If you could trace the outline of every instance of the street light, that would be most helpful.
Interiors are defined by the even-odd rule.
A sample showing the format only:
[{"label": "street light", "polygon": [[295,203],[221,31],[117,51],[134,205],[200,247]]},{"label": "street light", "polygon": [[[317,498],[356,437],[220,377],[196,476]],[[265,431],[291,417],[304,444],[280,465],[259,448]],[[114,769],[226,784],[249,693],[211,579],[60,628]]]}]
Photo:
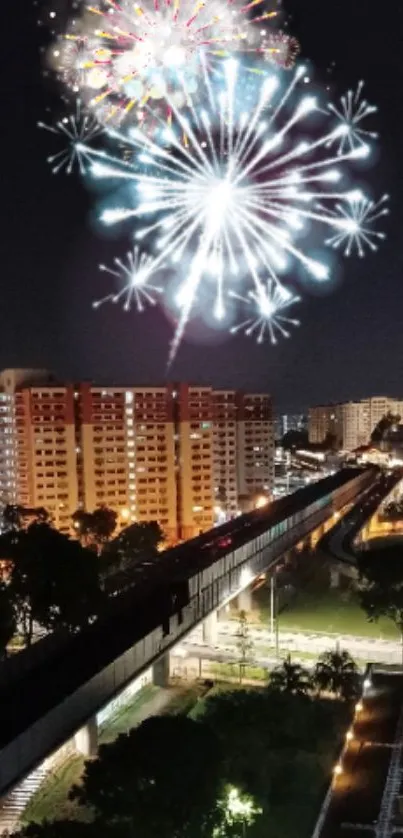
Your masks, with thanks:
[{"label": "street light", "polygon": [[275,567],[270,579],[270,626],[272,645],[275,646],[275,651],[276,657],[278,657],[278,610],[277,591],[276,580],[279,567]]}]

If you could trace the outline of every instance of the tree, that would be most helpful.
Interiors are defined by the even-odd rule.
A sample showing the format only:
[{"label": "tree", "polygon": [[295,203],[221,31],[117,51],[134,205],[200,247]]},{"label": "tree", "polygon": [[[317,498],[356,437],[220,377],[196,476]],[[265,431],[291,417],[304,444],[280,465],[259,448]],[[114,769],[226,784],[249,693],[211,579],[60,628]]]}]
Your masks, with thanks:
[{"label": "tree", "polygon": [[99,570],[97,558],[91,551],[83,549],[78,542],[72,540],[45,524],[33,523],[27,529],[8,533],[0,537],[0,555],[5,551],[12,563],[11,575],[8,590],[16,611],[17,622],[27,646],[32,643],[35,623],[48,630],[65,629],[73,631],[87,623],[89,619],[98,613],[102,596],[99,584]]},{"label": "tree", "polygon": [[399,631],[402,644],[402,659],[403,657],[403,572],[402,551],[400,545],[394,544],[390,546],[362,551],[358,554],[357,558],[360,581],[359,597],[361,606],[365,612],[370,622],[377,622],[383,616],[391,620]]},{"label": "tree", "polygon": [[282,664],[273,669],[269,678],[269,688],[298,695],[306,695],[308,691],[310,683],[309,673],[300,664],[292,663],[290,653]]},{"label": "tree", "polygon": [[264,810],[262,818],[263,835],[276,836],[301,835],[302,831],[290,831],[274,828],[273,817],[276,808],[282,800],[286,808],[291,801],[295,802],[296,785],[300,785],[300,799],[309,792],[310,771],[315,773],[321,786],[334,751],[334,744],[348,720],[350,714],[346,705],[337,700],[324,699],[309,695],[297,695],[276,690],[254,691],[241,689],[236,691],[214,694],[205,701],[202,722],[213,730],[220,742],[223,760],[222,777],[242,794],[250,795]]},{"label": "tree", "polygon": [[399,424],[401,417],[397,414],[393,414],[389,411],[388,413],[384,415],[374,428],[371,434],[370,438],[372,443],[377,444],[383,441],[388,431],[395,425]]},{"label": "tree", "polygon": [[92,528],[94,539],[99,546],[103,546],[111,537],[116,528],[118,514],[105,506],[101,506],[92,512]]},{"label": "tree", "polygon": [[253,644],[250,636],[249,627],[245,611],[241,611],[239,615],[238,630],[235,636],[237,639],[237,644],[239,657],[238,661],[239,667],[239,681],[241,685],[245,672],[246,666],[252,664],[254,659],[253,652]]},{"label": "tree", "polygon": [[13,838],[129,838],[128,832],[120,827],[116,826],[105,825],[99,821],[88,823],[70,820],[64,821],[55,820],[50,822],[36,823],[32,823],[25,827],[17,833],[13,833]]},{"label": "tree", "polygon": [[164,540],[165,536],[158,522],[154,521],[146,522],[134,523],[122,530],[118,536],[109,544],[105,553],[105,557],[109,564],[116,562],[120,565],[129,563],[134,559],[143,554],[150,557],[158,555],[158,547]]},{"label": "tree", "polygon": [[337,449],[337,438],[335,434],[330,431],[328,431],[322,444],[322,448],[326,451],[330,450],[333,451]]},{"label": "tree", "polygon": [[203,725],[184,716],[156,716],[148,719],[127,734],[120,735],[114,743],[100,746],[98,759],[86,763],[82,785],[73,787],[71,798],[86,806],[91,806],[103,823],[124,825],[135,830],[136,838],[148,838],[152,835],[167,838],[210,836],[222,787],[220,776],[220,753],[217,739],[212,732]]},{"label": "tree", "polygon": [[326,690],[333,693],[341,698],[348,700],[356,697],[359,686],[359,676],[357,667],[349,652],[345,650],[330,650],[320,655],[314,670],[313,681],[321,691]]},{"label": "tree", "polygon": [[7,646],[14,635],[16,631],[16,619],[15,610],[8,586],[3,583],[0,583],[0,658],[3,658],[7,656]]},{"label": "tree", "polygon": [[93,547],[100,551],[109,540],[116,528],[117,518],[117,513],[105,506],[101,506],[91,513],[84,510],[77,510],[72,514],[73,526],[77,535],[84,546]]},{"label": "tree", "polygon": [[303,430],[291,430],[286,433],[282,439],[281,443],[282,447],[286,450],[290,450],[298,448],[305,449],[309,447],[308,432]]},{"label": "tree", "polygon": [[3,532],[17,531],[30,523],[50,523],[50,516],[48,511],[43,507],[35,507],[31,508],[18,505],[6,505],[3,510],[2,515],[2,528]]}]

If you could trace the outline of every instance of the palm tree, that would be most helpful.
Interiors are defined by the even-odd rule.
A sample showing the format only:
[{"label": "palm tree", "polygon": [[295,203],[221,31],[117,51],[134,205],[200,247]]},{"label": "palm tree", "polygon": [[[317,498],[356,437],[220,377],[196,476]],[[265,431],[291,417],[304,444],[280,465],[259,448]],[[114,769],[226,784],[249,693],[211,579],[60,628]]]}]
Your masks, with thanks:
[{"label": "palm tree", "polygon": [[288,692],[297,695],[306,695],[309,688],[310,681],[309,674],[300,664],[292,663],[290,653],[280,666],[278,666],[271,672],[269,680],[269,687],[284,692]]},{"label": "palm tree", "polygon": [[326,690],[333,693],[338,696],[347,700],[355,697],[358,690],[358,669],[353,659],[348,651],[336,649],[335,651],[328,651],[323,653],[319,658],[314,671],[313,680],[319,690]]}]

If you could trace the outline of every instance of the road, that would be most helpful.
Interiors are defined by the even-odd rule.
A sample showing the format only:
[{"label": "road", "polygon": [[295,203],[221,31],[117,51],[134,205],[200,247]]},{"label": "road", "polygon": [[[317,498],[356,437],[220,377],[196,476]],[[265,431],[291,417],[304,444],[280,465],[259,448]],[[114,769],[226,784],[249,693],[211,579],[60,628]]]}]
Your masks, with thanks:
[{"label": "road", "polygon": [[[400,664],[402,659],[400,644],[393,641],[346,635],[306,632],[279,632],[279,651],[284,652],[289,652],[296,656],[309,654],[318,655],[337,646],[348,650],[357,661],[367,662],[376,660],[380,662]],[[203,642],[201,626],[194,630],[180,646],[189,653],[193,652],[202,656],[204,652],[206,657],[219,661],[221,655],[222,660],[237,659],[237,640],[236,635],[239,629],[236,621],[218,622],[217,643],[212,646]],[[253,643],[255,654],[256,663],[263,666],[270,661],[275,660],[273,653],[274,644],[270,632],[264,627],[249,625],[249,636]]]},{"label": "road", "polygon": [[331,796],[322,812],[322,819],[314,833],[314,838],[373,838],[392,838],[395,834],[393,816],[400,788],[401,741],[403,716],[401,708],[403,693],[403,675],[378,674],[373,677],[373,684],[360,703],[342,756],[339,762],[341,773],[334,776]]}]

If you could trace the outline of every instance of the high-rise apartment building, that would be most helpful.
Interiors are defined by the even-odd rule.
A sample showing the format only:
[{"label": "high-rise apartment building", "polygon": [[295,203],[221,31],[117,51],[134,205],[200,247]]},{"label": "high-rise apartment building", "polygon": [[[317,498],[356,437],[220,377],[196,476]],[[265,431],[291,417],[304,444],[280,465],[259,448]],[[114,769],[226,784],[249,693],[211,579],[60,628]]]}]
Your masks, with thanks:
[{"label": "high-rise apartment building", "polygon": [[50,512],[57,527],[65,531],[69,530],[71,512],[77,508],[78,494],[74,415],[74,396],[73,387],[60,384],[47,371],[7,370],[0,375],[0,387],[2,391],[2,405],[6,404],[6,414],[1,417],[5,424],[0,431],[0,439],[6,435],[7,443],[0,457],[0,463],[7,462],[0,478],[0,488],[7,482],[7,486],[3,491],[3,502],[16,502],[25,506],[46,507]]},{"label": "high-rise apartment building", "polygon": [[235,515],[238,508],[238,475],[237,471],[238,437],[237,431],[238,427],[237,415],[238,407],[236,390],[215,390],[212,395],[213,403],[213,476],[215,505],[222,508],[227,515]]},{"label": "high-rise apartment building", "polygon": [[274,431],[272,417],[272,406],[270,396],[263,394],[251,394],[237,393],[237,468],[238,490],[239,495],[249,495],[262,492],[271,493],[274,483]]},{"label": "high-rise apartment building", "polygon": [[368,443],[372,432],[381,419],[389,412],[399,416],[403,419],[403,400],[377,396],[362,400],[334,405],[317,406],[309,410],[309,442],[314,443],[322,443],[329,434],[334,436],[337,447],[350,451]]},{"label": "high-rise apartment building", "polygon": [[58,529],[66,532],[70,530],[72,513],[79,507],[91,510],[104,504],[117,512],[120,527],[135,521],[158,520],[169,543],[190,538],[212,527],[215,519],[215,507],[219,501],[229,515],[237,513],[239,495],[271,492],[273,485],[274,444],[270,397],[263,394],[246,394],[184,384],[173,384],[161,387],[95,387],[88,383],[61,384],[45,371],[7,370],[0,374],[0,502],[47,507]]},{"label": "high-rise apartment building", "polygon": [[336,444],[340,443],[342,433],[341,426],[341,413],[339,405],[332,404],[317,406],[309,409],[308,416],[308,424],[309,442],[314,444],[323,443],[326,438],[331,434],[336,440]]}]

